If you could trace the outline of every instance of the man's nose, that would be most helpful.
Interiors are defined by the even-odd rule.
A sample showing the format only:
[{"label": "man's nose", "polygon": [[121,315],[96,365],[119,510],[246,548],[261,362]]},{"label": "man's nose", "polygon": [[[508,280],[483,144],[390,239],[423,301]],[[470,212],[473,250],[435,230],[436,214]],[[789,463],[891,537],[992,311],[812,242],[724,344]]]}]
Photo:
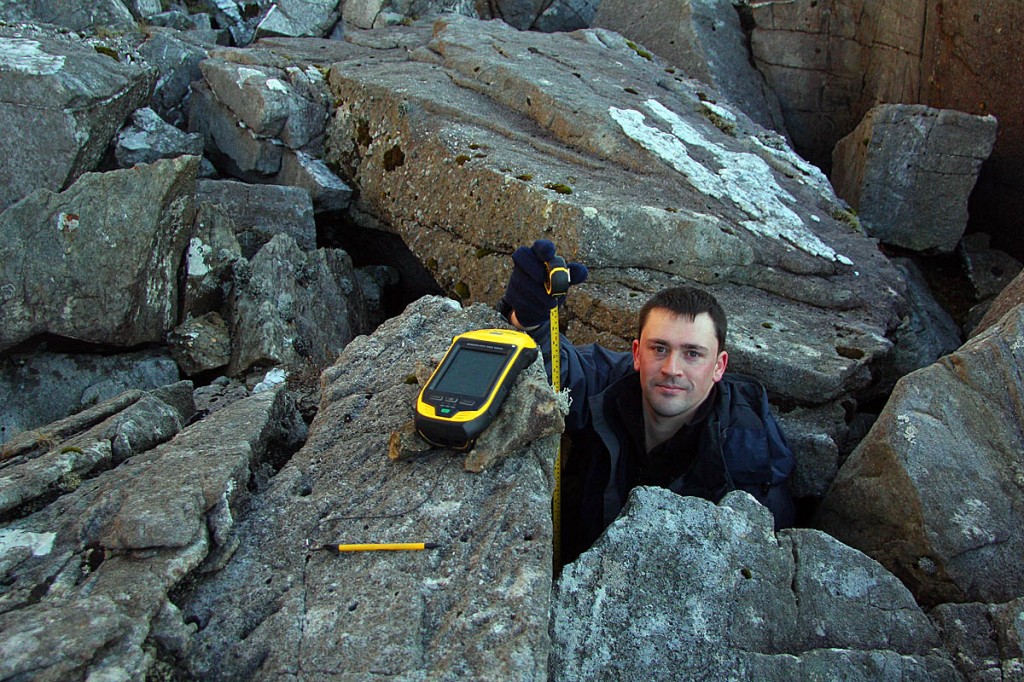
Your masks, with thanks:
[{"label": "man's nose", "polygon": [[681,353],[675,352],[671,352],[663,364],[662,370],[666,375],[673,376],[679,376],[683,373],[684,359]]}]

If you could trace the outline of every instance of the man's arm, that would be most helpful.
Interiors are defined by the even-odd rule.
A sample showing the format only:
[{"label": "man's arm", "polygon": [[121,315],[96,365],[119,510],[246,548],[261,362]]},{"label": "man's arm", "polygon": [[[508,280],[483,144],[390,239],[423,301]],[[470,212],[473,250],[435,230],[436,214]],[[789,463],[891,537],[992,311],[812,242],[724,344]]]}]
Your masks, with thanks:
[{"label": "man's arm", "polygon": [[[530,247],[520,247],[513,254],[514,267],[499,309],[514,326],[529,333],[541,348],[549,378],[551,375],[551,349],[550,310],[560,302],[546,291],[547,265],[555,255],[555,245],[547,240],[538,240]],[[582,429],[589,419],[589,399],[613,382],[633,369],[631,354],[613,352],[594,344],[576,347],[564,335],[560,335],[560,369],[561,386],[570,392],[570,412],[566,419],[567,431]],[[587,267],[578,263],[568,263],[570,285],[583,283],[588,275]]]}]

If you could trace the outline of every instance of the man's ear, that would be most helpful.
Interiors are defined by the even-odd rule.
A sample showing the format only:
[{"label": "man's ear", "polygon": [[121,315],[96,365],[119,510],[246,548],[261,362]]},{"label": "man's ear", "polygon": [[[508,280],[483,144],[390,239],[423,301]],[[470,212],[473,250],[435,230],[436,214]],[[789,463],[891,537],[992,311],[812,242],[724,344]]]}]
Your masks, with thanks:
[{"label": "man's ear", "polygon": [[728,362],[728,354],[726,351],[722,351],[717,355],[715,370],[713,376],[713,381],[716,382],[720,381],[725,373]]},{"label": "man's ear", "polygon": [[639,371],[640,367],[639,356],[639,352],[640,344],[639,339],[634,339],[632,345],[632,349],[634,364],[634,370]]}]

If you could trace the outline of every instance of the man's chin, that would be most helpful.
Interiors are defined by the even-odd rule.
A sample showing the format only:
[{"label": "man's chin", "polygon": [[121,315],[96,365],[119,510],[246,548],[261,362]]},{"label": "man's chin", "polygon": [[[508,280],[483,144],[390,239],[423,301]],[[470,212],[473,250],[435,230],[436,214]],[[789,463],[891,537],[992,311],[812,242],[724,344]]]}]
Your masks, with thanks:
[{"label": "man's chin", "polygon": [[678,418],[684,415],[693,408],[688,402],[686,403],[667,401],[651,401],[649,404],[653,413],[659,417],[666,419]]}]

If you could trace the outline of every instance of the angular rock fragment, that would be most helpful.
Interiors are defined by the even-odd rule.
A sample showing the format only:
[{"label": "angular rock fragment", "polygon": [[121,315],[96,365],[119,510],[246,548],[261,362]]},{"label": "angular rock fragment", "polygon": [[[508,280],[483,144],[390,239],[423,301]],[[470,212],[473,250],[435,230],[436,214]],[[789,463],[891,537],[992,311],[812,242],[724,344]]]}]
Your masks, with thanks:
[{"label": "angular rock fragment", "polygon": [[[0,351],[43,333],[120,347],[161,341],[165,332],[177,324],[180,267],[193,227],[195,186],[199,157],[184,156],[111,172],[86,174],[64,192],[36,191],[0,215]],[[117,210],[111,210],[110,196],[120,197]]]},{"label": "angular rock fragment", "polygon": [[636,488],[626,508],[595,545],[562,571],[553,595],[551,679],[555,680],[624,679],[734,679],[785,680],[833,676],[838,669],[852,679],[877,679],[883,672],[914,680],[958,679],[958,673],[942,648],[938,633],[903,585],[873,560],[816,530],[796,530],[773,534],[771,514],[744,492],[730,493],[717,508],[705,500],[680,496],[661,488]]},{"label": "angular rock fragment", "polygon": [[867,233],[884,242],[918,251],[952,252],[967,228],[967,202],[977,180],[982,163],[990,155],[996,136],[997,121],[993,116],[974,116],[958,111],[933,109],[922,105],[881,104],[871,109],[853,132],[839,141],[833,154],[832,178],[837,194],[851,203]]},{"label": "angular rock fragment", "polygon": [[[84,41],[50,27],[2,25],[0,29],[0,125],[4,130],[17,132],[0,136],[0,212],[38,188],[60,192],[84,173],[94,170],[106,152],[108,144],[130,114],[144,104],[157,75],[143,63],[120,58],[116,48],[97,41]],[[68,18],[89,10],[64,8],[56,13]],[[120,3],[108,2],[120,7],[130,22],[132,17]]]},{"label": "angular rock fragment", "polygon": [[839,539],[877,559],[904,582],[923,605],[965,601],[1002,602],[1016,598],[1024,588],[1024,568],[1019,560],[1024,552],[1024,461],[1024,431],[1020,420],[1024,335],[1024,307],[1017,305],[996,324],[971,339],[956,352],[901,379],[873,428],[840,470],[819,511],[816,524]]}]

